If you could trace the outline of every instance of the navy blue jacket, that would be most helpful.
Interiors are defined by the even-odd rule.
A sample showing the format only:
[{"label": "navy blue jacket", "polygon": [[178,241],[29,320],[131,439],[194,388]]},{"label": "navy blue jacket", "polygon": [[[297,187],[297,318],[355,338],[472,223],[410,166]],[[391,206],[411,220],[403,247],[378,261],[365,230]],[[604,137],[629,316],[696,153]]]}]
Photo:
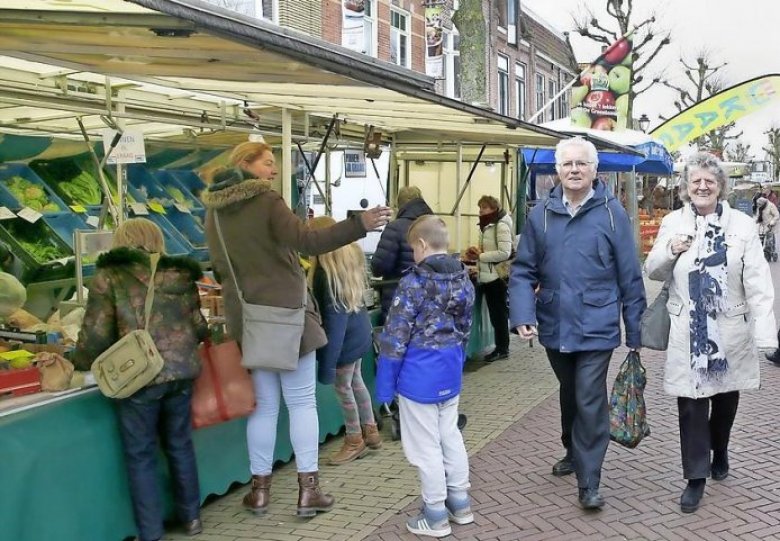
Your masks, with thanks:
[{"label": "navy blue jacket", "polygon": [[630,347],[640,347],[640,318],[646,306],[645,292],[629,219],[624,209],[602,182],[596,182],[594,195],[574,217],[570,216],[563,204],[561,186],[556,187],[548,200],[532,209],[521,236],[516,257],[513,262],[510,279],[510,320],[512,330],[521,325],[538,325],[539,341],[544,347],[564,352],[609,350],[617,347],[621,342],[620,327],[621,310],[626,330],[626,344]]},{"label": "navy blue jacket", "polygon": [[[399,280],[407,270],[414,266],[413,251],[407,241],[407,234],[410,226],[420,216],[432,214],[433,212],[423,199],[418,198],[410,201],[400,208],[396,219],[385,227],[371,261],[372,274],[377,277],[382,277],[387,280]],[[383,286],[381,292],[381,319],[383,322],[389,310],[397,284]]]},{"label": "navy blue jacket", "polygon": [[372,326],[367,312],[364,307],[358,312],[349,313],[342,307],[336,305],[328,287],[326,273],[320,266],[315,272],[313,283],[313,294],[319,306],[322,322],[328,341],[326,345],[318,349],[316,354],[318,363],[318,381],[323,384],[332,384],[335,380],[337,366],[341,366],[353,363],[364,356],[372,348]]},{"label": "navy blue jacket", "polygon": [[418,403],[440,403],[459,395],[462,384],[462,372],[472,320],[474,289],[467,272],[460,261],[446,254],[429,256],[418,266],[413,267],[401,280],[396,291],[386,323],[380,338],[380,351],[376,380],[376,397],[381,402],[391,402],[396,393]]}]

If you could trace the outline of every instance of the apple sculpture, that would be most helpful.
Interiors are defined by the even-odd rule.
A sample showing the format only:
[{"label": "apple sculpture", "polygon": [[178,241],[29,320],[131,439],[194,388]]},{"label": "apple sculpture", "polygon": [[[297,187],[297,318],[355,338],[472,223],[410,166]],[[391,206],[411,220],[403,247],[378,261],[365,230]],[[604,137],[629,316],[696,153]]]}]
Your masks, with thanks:
[{"label": "apple sculpture", "polygon": [[599,59],[581,73],[579,81],[571,88],[571,102],[572,106],[571,121],[573,125],[603,130],[613,130],[618,127],[624,127],[627,123],[632,75],[632,67],[635,57],[630,39],[621,38],[609,47]]}]

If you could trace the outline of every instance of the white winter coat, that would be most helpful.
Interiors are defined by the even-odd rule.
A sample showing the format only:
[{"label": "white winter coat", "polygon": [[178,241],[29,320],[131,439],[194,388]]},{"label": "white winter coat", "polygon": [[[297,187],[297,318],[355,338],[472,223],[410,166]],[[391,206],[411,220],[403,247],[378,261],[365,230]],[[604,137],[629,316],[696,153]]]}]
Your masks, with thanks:
[{"label": "white winter coat", "polygon": [[496,264],[509,259],[513,249],[514,239],[511,215],[507,214],[495,223],[487,225],[481,233],[480,240],[480,245],[482,252],[479,257],[478,267],[479,275],[479,283],[491,283],[499,278],[495,268]]},{"label": "white winter coat", "polygon": [[651,280],[666,280],[673,269],[667,306],[670,314],[671,328],[665,368],[664,389],[668,394],[679,397],[702,398],[730,391],[756,389],[760,385],[758,348],[777,348],[775,319],[773,311],[774,289],[768,264],[765,260],[754,222],[749,216],[728,206],[728,202],[722,201],[723,210],[721,222],[725,229],[725,239],[727,246],[727,310],[718,316],[717,320],[729,369],[720,381],[696,379],[690,367],[690,312],[692,305],[689,295],[688,278],[695,256],[693,247],[676,258],[671,254],[671,243],[678,234],[695,235],[695,217],[689,204],[667,215],[663,220],[654,245],[644,265]]}]

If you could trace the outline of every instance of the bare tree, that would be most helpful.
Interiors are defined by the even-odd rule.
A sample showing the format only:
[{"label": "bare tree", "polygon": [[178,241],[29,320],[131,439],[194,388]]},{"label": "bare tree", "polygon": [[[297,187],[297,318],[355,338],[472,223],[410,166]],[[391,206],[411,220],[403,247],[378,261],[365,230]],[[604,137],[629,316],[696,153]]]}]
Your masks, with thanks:
[{"label": "bare tree", "polygon": [[[684,68],[685,82],[679,84],[673,83],[667,79],[660,79],[661,83],[674,91],[677,95],[674,101],[675,108],[681,112],[721,91],[725,86],[719,72],[727,63],[717,63],[705,48],[698,53],[693,62],[680,57],[680,63]],[[723,156],[729,141],[734,141],[744,133],[730,134],[736,124],[732,122],[712,130],[693,141],[699,149],[705,149]],[[667,117],[661,116],[664,121]]]},{"label": "bare tree", "polygon": [[746,144],[736,139],[734,142],[726,146],[725,157],[728,161],[749,163],[753,161],[754,158],[750,149],[751,145],[750,144]]},{"label": "bare tree", "polygon": [[[579,16],[573,16],[575,31],[584,37],[607,46],[615,42],[632,29],[636,29],[633,39],[632,66],[632,83],[629,95],[627,115],[629,122],[632,116],[634,98],[646,91],[655,83],[659,81],[661,77],[655,77],[645,83],[643,87],[638,87],[645,79],[644,72],[663,48],[671,42],[671,32],[656,28],[656,16],[651,16],[643,21],[635,22],[634,4],[633,0],[605,0],[607,13],[613,21],[608,24],[602,24],[589,6],[583,5],[585,15]],[[616,24],[617,30],[612,29]]]},{"label": "bare tree", "polygon": [[763,148],[772,164],[773,176],[773,180],[777,181],[780,173],[780,127],[774,125],[764,132],[768,138],[768,144]]}]

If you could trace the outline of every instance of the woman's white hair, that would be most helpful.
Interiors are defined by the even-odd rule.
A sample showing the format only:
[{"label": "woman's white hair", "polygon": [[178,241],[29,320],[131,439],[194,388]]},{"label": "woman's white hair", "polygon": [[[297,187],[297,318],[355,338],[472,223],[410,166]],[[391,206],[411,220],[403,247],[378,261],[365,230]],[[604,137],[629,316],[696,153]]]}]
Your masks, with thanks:
[{"label": "woman's white hair", "polygon": [[725,200],[728,194],[728,177],[724,169],[720,160],[713,154],[706,152],[696,152],[687,158],[683,174],[680,181],[679,194],[680,201],[687,202],[691,201],[688,192],[688,184],[691,172],[694,170],[701,170],[711,173],[716,179],[720,188],[720,192],[718,196],[719,201]]},{"label": "woman's white hair", "polygon": [[562,162],[562,155],[564,150],[574,146],[578,146],[585,149],[588,153],[589,159],[593,164],[594,170],[597,170],[599,161],[598,158],[598,151],[593,143],[581,137],[580,136],[560,140],[556,146],[555,151],[555,155],[556,169],[558,169]]}]

